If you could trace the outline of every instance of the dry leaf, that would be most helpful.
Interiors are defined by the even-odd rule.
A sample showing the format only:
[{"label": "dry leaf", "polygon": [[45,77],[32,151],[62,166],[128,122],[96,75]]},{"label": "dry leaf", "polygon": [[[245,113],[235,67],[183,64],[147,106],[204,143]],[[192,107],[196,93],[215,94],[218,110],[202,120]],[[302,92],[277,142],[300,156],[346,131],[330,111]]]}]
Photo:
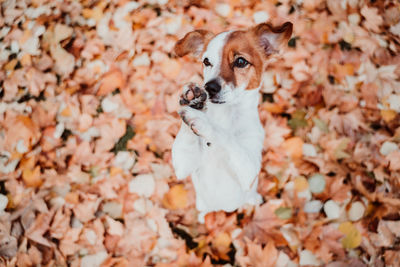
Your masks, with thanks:
[{"label": "dry leaf", "polygon": [[166,208],[174,210],[177,209],[181,209],[185,208],[188,202],[188,193],[183,184],[178,184],[170,188],[169,192],[165,194],[163,200],[163,204]]},{"label": "dry leaf", "polygon": [[22,178],[26,185],[30,187],[39,187],[42,183],[43,182],[41,178],[40,166],[37,166],[33,169],[25,169],[22,173]]},{"label": "dry leaf", "polygon": [[102,96],[106,95],[111,92],[112,92],[117,89],[123,90],[122,89],[124,88],[125,84],[124,78],[122,73],[119,69],[115,69],[110,71],[103,76],[100,85],[100,87],[97,93],[98,96]]},{"label": "dry leaf", "polygon": [[350,222],[344,222],[339,225],[339,231],[341,231],[345,236],[342,240],[342,244],[345,249],[352,249],[357,247],[361,244],[362,238],[361,234],[355,226]]},{"label": "dry leaf", "polygon": [[303,140],[299,137],[293,137],[286,140],[285,141],[282,145],[282,147],[286,152],[289,155],[293,158],[295,159],[297,158],[301,158],[302,156]]}]

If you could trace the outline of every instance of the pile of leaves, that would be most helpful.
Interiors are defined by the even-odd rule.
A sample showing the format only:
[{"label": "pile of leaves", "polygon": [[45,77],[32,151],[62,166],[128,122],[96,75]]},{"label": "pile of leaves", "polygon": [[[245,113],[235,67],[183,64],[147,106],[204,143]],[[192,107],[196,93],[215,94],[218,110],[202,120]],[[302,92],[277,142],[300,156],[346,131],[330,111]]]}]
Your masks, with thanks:
[{"label": "pile of leaves", "polygon": [[[265,1],[243,0],[218,1],[176,0],[102,1],[4,0],[0,5],[0,245],[1,264],[12,266],[204,266],[228,264],[242,266],[396,266],[400,261],[400,4],[394,0],[273,0]],[[190,179],[178,183],[171,167],[171,146],[180,126],[178,98],[183,84],[191,81],[201,83],[201,64],[191,57],[176,58],[171,52],[176,41],[195,28],[208,28],[215,32],[243,28],[267,21],[277,25],[289,20],[294,23],[294,33],[285,50],[271,62],[264,75],[259,110],[266,135],[258,190],[266,201],[258,207],[245,207],[233,213],[216,212],[208,214],[204,224],[198,224],[193,188]]]}]

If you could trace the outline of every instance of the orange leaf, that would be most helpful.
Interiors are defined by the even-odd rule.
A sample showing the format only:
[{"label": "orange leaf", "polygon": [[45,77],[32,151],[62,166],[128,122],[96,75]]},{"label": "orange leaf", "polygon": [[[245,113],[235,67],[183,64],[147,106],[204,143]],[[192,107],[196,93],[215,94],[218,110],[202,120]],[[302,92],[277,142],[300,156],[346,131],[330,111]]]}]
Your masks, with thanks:
[{"label": "orange leaf", "polygon": [[31,156],[33,157],[25,158],[25,157],[21,159],[21,161],[19,165],[20,170],[31,169],[33,169],[35,165],[36,162],[35,157]]},{"label": "orange leaf", "polygon": [[302,176],[297,177],[294,181],[294,183],[296,192],[301,192],[306,190],[309,186],[308,182],[306,178]]},{"label": "orange leaf", "polygon": [[124,171],[120,168],[116,167],[111,167],[110,170],[110,177],[112,177],[118,174],[120,174]]},{"label": "orange leaf", "polygon": [[396,118],[397,114],[396,111],[392,110],[381,110],[381,115],[384,121],[388,123],[389,122]]},{"label": "orange leaf", "polygon": [[114,69],[105,74],[102,79],[100,87],[97,93],[98,96],[104,96],[118,88],[121,89],[124,87],[125,83],[124,78],[122,72],[118,69]]},{"label": "orange leaf", "polygon": [[181,65],[179,61],[172,59],[170,59],[168,58],[161,63],[161,70],[164,75],[165,76],[170,79],[175,79],[179,74],[181,70]]},{"label": "orange leaf", "polygon": [[163,205],[167,208],[173,210],[186,208],[188,201],[187,190],[185,189],[183,184],[179,184],[174,186],[169,190],[169,192],[164,195],[163,201]]},{"label": "orange leaf", "polygon": [[352,64],[348,63],[347,63],[343,65],[339,64],[336,64],[335,67],[336,72],[339,77],[343,77],[349,75],[351,75],[350,76],[354,74],[354,66]]},{"label": "orange leaf", "polygon": [[65,117],[69,117],[71,115],[71,111],[69,107],[70,106],[68,106],[64,108],[60,114],[61,116]]},{"label": "orange leaf", "polygon": [[78,204],[79,202],[79,195],[77,193],[73,192],[70,192],[65,195],[65,201],[72,204]]},{"label": "orange leaf", "polygon": [[220,232],[212,242],[213,244],[213,248],[214,248],[218,251],[218,255],[220,259],[221,258],[225,260],[229,260],[229,256],[227,254],[230,250],[231,238],[229,234],[225,232]]},{"label": "orange leaf", "polygon": [[12,59],[14,60],[10,60],[7,64],[4,65],[4,70],[9,71],[15,70],[14,69],[16,65],[17,65],[18,61],[17,59]]},{"label": "orange leaf", "polygon": [[282,147],[287,153],[289,155],[293,158],[300,158],[302,157],[302,153],[303,141],[300,137],[293,137],[286,140],[285,141],[282,145]]},{"label": "orange leaf", "polygon": [[35,169],[25,169],[22,173],[22,178],[25,183],[28,187],[33,187],[37,188],[38,187],[42,184],[42,180],[40,177],[40,166],[36,166]]},{"label": "orange leaf", "polygon": [[261,107],[266,110],[272,113],[277,114],[282,113],[284,111],[283,106],[280,105],[275,103],[265,102],[264,102]]},{"label": "orange leaf", "polygon": [[20,63],[21,61],[22,66],[29,66],[33,63],[32,62],[30,54],[24,54],[22,57]]}]

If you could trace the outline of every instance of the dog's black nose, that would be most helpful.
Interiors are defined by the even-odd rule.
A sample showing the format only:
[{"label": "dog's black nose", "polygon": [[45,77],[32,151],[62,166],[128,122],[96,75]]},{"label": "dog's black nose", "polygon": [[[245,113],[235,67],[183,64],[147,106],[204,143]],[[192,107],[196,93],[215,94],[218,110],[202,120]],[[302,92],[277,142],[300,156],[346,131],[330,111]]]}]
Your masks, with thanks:
[{"label": "dog's black nose", "polygon": [[221,86],[217,80],[211,80],[205,84],[205,90],[209,93],[210,97],[215,96],[221,90]]}]

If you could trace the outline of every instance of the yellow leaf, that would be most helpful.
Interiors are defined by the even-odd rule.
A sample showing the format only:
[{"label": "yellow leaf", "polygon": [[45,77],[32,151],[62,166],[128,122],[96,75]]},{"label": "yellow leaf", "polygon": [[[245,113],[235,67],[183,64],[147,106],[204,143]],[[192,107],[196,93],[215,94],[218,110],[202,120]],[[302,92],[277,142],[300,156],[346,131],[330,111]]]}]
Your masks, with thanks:
[{"label": "yellow leaf", "polygon": [[35,169],[25,169],[22,173],[22,178],[25,184],[29,187],[33,187],[37,188],[38,187],[42,184],[42,180],[40,177],[40,166],[36,166]]},{"label": "yellow leaf", "polygon": [[9,71],[14,70],[15,66],[17,65],[18,61],[17,59],[13,59],[11,60],[4,66],[4,70]]},{"label": "yellow leaf", "polygon": [[214,239],[213,244],[217,247],[227,248],[229,247],[231,242],[231,238],[230,235],[225,232],[222,232],[217,235],[218,236]]},{"label": "yellow leaf", "polygon": [[69,107],[68,106],[64,108],[60,114],[61,116],[66,117],[70,116],[71,115],[71,111]]},{"label": "yellow leaf", "polygon": [[334,154],[337,160],[338,159],[348,158],[351,156],[346,152],[345,151],[350,141],[350,139],[348,138],[343,138],[342,140],[336,148],[335,147]]},{"label": "yellow leaf", "polygon": [[177,184],[179,185],[174,185],[169,191],[169,192],[165,194],[162,202],[165,207],[172,210],[181,209],[185,208],[187,206],[188,198],[187,194],[188,194],[187,190],[185,189],[183,184]]},{"label": "yellow leaf", "polygon": [[213,248],[215,248],[218,252],[218,256],[223,259],[225,260],[229,260],[229,256],[227,254],[230,250],[231,238],[229,234],[225,232],[220,232],[212,242],[213,244]]},{"label": "yellow leaf", "polygon": [[342,239],[342,246],[346,249],[353,249],[357,247],[361,244],[362,238],[361,234],[355,226],[350,222],[345,222],[341,224],[340,224],[338,229],[346,236]]},{"label": "yellow leaf", "polygon": [[112,177],[123,172],[124,171],[120,168],[116,167],[111,167],[110,170],[110,177]]},{"label": "yellow leaf", "polygon": [[397,114],[396,111],[392,110],[381,110],[381,115],[384,121],[388,123],[389,122],[396,118]]},{"label": "yellow leaf", "polygon": [[309,186],[308,182],[306,178],[302,176],[297,177],[294,181],[294,183],[296,192],[301,192],[306,190]]},{"label": "yellow leaf", "polygon": [[302,157],[302,153],[303,141],[300,137],[293,137],[286,140],[285,141],[282,145],[282,147],[287,153],[289,155],[293,158],[300,158]]}]

